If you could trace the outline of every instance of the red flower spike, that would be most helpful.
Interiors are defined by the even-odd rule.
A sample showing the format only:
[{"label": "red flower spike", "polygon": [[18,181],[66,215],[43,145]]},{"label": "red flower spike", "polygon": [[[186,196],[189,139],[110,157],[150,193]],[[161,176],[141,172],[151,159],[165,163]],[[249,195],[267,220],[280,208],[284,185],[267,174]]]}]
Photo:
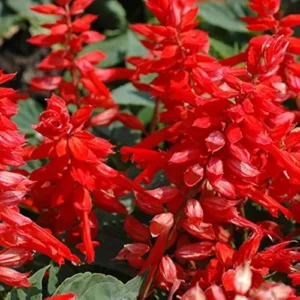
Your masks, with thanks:
[{"label": "red flower spike", "polygon": [[[146,194],[144,190],[116,171],[110,168],[103,163],[105,159],[112,151],[112,146],[108,141],[94,136],[86,130],[86,125],[89,121],[92,110],[92,106],[84,106],[77,110],[71,117],[67,109],[65,101],[56,95],[52,95],[48,102],[47,110],[40,115],[40,123],[33,128],[48,138],[31,153],[32,158],[50,157],[49,163],[33,172],[30,177],[37,181],[32,190],[32,197],[35,204],[42,212],[46,207],[56,220],[55,224],[46,224],[57,234],[67,231],[67,240],[77,243],[77,247],[85,254],[90,264],[94,259],[94,249],[99,243],[93,241],[98,231],[98,223],[93,211],[94,205],[111,212],[127,213],[126,208],[118,200],[120,189],[124,195],[124,188]],[[43,201],[45,194],[49,202]],[[149,239],[151,234],[146,229]],[[15,183],[21,185],[22,181]],[[80,231],[82,236],[77,236]]]},{"label": "red flower spike", "polygon": [[[84,44],[91,44],[103,40],[105,36],[95,31],[91,30],[91,25],[98,17],[92,14],[83,14],[86,8],[92,4],[93,0],[57,0],[57,5],[53,4],[45,4],[32,7],[33,11],[44,14],[55,14],[58,18],[56,22],[42,25],[45,28],[50,30],[49,34],[44,34],[31,37],[28,42],[41,47],[49,47],[59,43],[63,46],[56,50],[52,50],[48,56],[41,62],[38,68],[44,71],[68,71],[71,77],[70,81],[64,79],[59,76],[50,75],[39,78],[32,78],[31,83],[33,90],[48,91],[58,90],[60,94],[66,102],[76,104],[78,108],[89,104],[93,109],[98,107],[107,109],[116,106],[107,87],[103,84],[102,80],[106,81],[130,79],[134,72],[125,68],[114,68],[106,70],[99,69],[95,66],[101,61],[106,58],[107,55],[98,50],[90,52],[80,56],[83,48]],[[125,113],[119,113],[112,121],[120,121],[131,128],[139,130],[144,130],[143,124],[133,116]],[[100,123],[87,122],[87,126],[96,126]],[[81,83],[86,90],[84,97],[82,92],[80,88]]]},{"label": "red flower spike", "polygon": [[[287,218],[293,217],[285,205],[293,204],[295,195],[299,192],[298,183],[298,141],[295,147],[289,137],[294,129],[295,115],[289,114],[282,104],[288,98],[296,98],[300,89],[296,77],[300,76],[295,65],[296,59],[293,55],[299,53],[296,39],[291,37],[293,33],[290,28],[284,28],[285,24],[292,26],[298,24],[297,15],[279,20],[280,0],[250,1],[250,7],[259,15],[243,18],[252,30],[271,30],[275,35],[252,38],[246,51],[222,62],[227,67],[222,67],[218,61],[205,54],[208,50],[207,36],[196,29],[194,1],[166,1],[151,0],[146,4],[159,21],[159,25],[133,24],[132,29],[144,37],[143,44],[150,52],[144,57],[134,57],[127,60],[135,66],[134,85],[139,89],[150,93],[165,107],[160,120],[167,128],[153,133],[131,149],[127,147],[121,150],[125,158],[130,157],[142,170],[135,182],[150,181],[158,171],[163,171],[171,185],[180,189],[180,196],[171,201],[149,201],[145,195],[136,197],[136,203],[145,213],[159,217],[171,213],[175,221],[171,231],[166,231],[167,237],[160,235],[141,270],[151,266],[151,275],[156,273],[158,259],[165,256],[165,248],[172,253],[171,247],[177,238],[184,242],[178,243],[174,254],[181,267],[186,267],[186,261],[208,260],[200,268],[194,263],[192,269],[186,268],[185,288],[180,284],[178,295],[182,294],[197,282],[213,300],[230,298],[253,299],[264,281],[262,275],[268,274],[269,265],[258,267],[260,243],[265,234],[275,239],[280,237],[280,229],[265,223],[254,224],[241,214],[247,201],[254,201],[276,218],[281,211]],[[229,243],[235,244],[236,226],[243,228],[237,230],[252,230],[251,236],[235,252]],[[290,256],[271,266],[287,273],[291,263]],[[148,84],[139,82],[141,75],[156,74],[155,79]],[[162,151],[158,146],[162,142],[166,142],[167,148]],[[194,282],[189,279],[195,272],[197,277]],[[247,265],[252,258],[255,268]],[[292,205],[293,210],[297,212],[297,205]],[[159,276],[154,284],[160,285]],[[251,269],[252,281],[248,274]],[[232,68],[235,64],[240,66]]]},{"label": "red flower spike", "polygon": [[[0,210],[0,218],[1,222],[0,227],[1,234],[0,243],[2,249],[0,253],[0,281],[6,284],[19,287],[29,287],[30,283],[28,279],[29,273],[21,273],[11,268],[20,266],[33,258],[33,250],[47,255],[59,264],[63,264],[65,259],[75,262],[79,262],[78,258],[71,254],[70,250],[47,231],[38,226],[34,222],[20,214],[18,206],[23,202],[25,196],[34,183],[26,177],[27,173],[20,171],[12,171],[8,166],[18,167],[24,164],[22,156],[26,153],[22,147],[25,142],[24,136],[17,132],[18,127],[9,119],[17,113],[17,107],[14,101],[18,98],[12,89],[0,88],[0,144],[1,148],[0,153],[0,197],[1,201]],[[0,81],[3,83],[13,78],[16,74],[4,74],[1,70],[0,75]]]},{"label": "red flower spike", "polygon": [[[141,273],[150,269],[140,297],[144,298],[157,286],[169,292],[169,299],[179,297],[183,299],[266,299],[275,294],[279,299],[295,299],[295,290],[283,284],[264,282],[272,272],[286,273],[294,285],[299,284],[297,268],[299,257],[298,248],[289,246],[290,242],[279,242],[282,238],[281,228],[274,223],[281,211],[288,219],[297,213],[300,167],[299,162],[299,145],[296,125],[299,113],[288,111],[283,104],[286,99],[299,99],[300,85],[300,74],[298,70],[299,40],[293,36],[293,27],[299,24],[299,15],[281,17],[280,0],[251,0],[249,5],[256,15],[243,18],[250,30],[261,31],[268,30],[268,34],[252,37],[245,51],[220,62],[209,55],[209,39],[206,33],[198,29],[196,0],[148,0],[147,5],[160,24],[151,25],[137,24],[131,28],[143,37],[143,45],[149,51],[145,57],[134,57],[126,59],[134,66],[131,70],[115,68],[103,70],[96,67],[105,56],[102,52],[96,51],[80,56],[83,46],[104,39],[103,35],[90,29],[95,16],[82,14],[92,0],[56,0],[56,5],[36,6],[35,11],[48,14],[56,13],[58,20],[53,24],[44,24],[50,32],[30,39],[31,43],[41,46],[63,45],[62,50],[55,50],[41,63],[40,68],[47,71],[67,70],[71,75],[71,82],[54,75],[32,80],[33,88],[48,91],[57,89],[65,100],[52,98],[35,129],[47,139],[36,149],[27,149],[25,158],[47,158],[49,162],[29,176],[34,184],[17,175],[3,174],[1,199],[7,207],[1,210],[3,222],[1,241],[4,246],[10,246],[13,221],[25,221],[26,237],[20,246],[47,254],[59,262],[70,256],[65,248],[47,236],[51,244],[50,252],[37,240],[33,240],[33,231],[41,235],[40,230],[14,214],[14,210],[29,189],[37,210],[42,213],[41,220],[57,234],[66,232],[68,241],[72,241],[86,255],[89,262],[93,261],[98,224],[94,211],[94,206],[109,212],[125,213],[125,230],[130,237],[140,243],[126,245],[115,259],[124,259]],[[105,164],[106,157],[113,152],[110,143],[94,136],[86,130],[90,126],[106,126],[118,120],[130,128],[146,131],[143,124],[133,116],[120,112],[104,82],[131,79],[137,89],[151,94],[163,111],[157,119],[164,128],[150,134],[133,148],[125,147],[120,151],[124,159],[131,159],[142,172],[132,181]],[[1,122],[7,131],[0,140],[6,155],[0,155],[3,165],[16,166],[22,164],[22,145],[25,141],[16,134],[17,128],[6,120],[17,110],[3,99],[4,105],[0,112],[5,116]],[[153,216],[149,227],[127,214],[127,208],[117,199],[132,191],[136,205],[142,212]],[[251,201],[265,209],[262,222],[254,223],[246,218]],[[150,183],[158,172],[162,172],[169,183],[164,186],[147,191],[139,184]],[[14,101],[16,94],[12,89],[1,89],[0,93]],[[78,110],[70,117],[65,103],[77,104]],[[144,76],[155,74],[155,78],[147,84],[141,81]],[[269,237],[274,245],[265,247],[262,237]],[[93,108],[104,108],[101,113],[91,118]],[[270,224],[268,213],[274,218]],[[296,231],[289,234],[292,239]]]}]

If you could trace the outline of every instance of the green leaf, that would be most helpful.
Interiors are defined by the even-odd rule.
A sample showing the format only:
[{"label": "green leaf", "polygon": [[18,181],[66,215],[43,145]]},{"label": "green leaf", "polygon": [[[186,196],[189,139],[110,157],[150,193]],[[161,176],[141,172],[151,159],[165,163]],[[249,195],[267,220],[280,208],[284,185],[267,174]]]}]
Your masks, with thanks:
[{"label": "green leaf", "polygon": [[131,299],[137,299],[138,296],[143,283],[144,278],[143,277],[145,276],[137,276],[125,284],[125,285],[119,293],[117,294],[116,299],[124,300],[126,299],[130,300]]},{"label": "green leaf", "polygon": [[5,36],[9,35],[10,30],[12,30],[13,26],[18,24],[20,20],[20,19],[17,15],[9,14],[7,15],[1,16],[0,29],[0,38],[7,37]]},{"label": "green leaf", "polygon": [[30,288],[13,288],[11,292],[8,295],[7,299],[10,300],[42,300],[43,297],[42,292],[42,283],[45,272],[49,269],[49,266],[46,266],[38,271],[32,276],[28,279],[32,285]]},{"label": "green leaf", "polygon": [[153,108],[155,104],[153,100],[151,99],[150,95],[144,92],[139,91],[130,83],[128,83],[112,91],[112,96],[116,102],[117,103],[121,105],[132,105],[143,106]]},{"label": "green leaf", "polygon": [[137,36],[133,31],[129,30],[127,34],[128,38],[128,44],[126,57],[134,56],[145,56],[148,52],[148,51],[142,44],[137,37]]},{"label": "green leaf", "polygon": [[23,166],[21,167],[31,173],[33,171],[39,168],[43,165],[41,161],[42,160],[34,160],[30,161],[26,162],[27,163]]},{"label": "green leaf", "polygon": [[143,279],[139,277],[135,278],[124,285],[121,281],[111,276],[106,276],[103,274],[92,274],[89,272],[86,273],[76,274],[76,275],[68,279],[59,287],[55,293],[55,295],[58,295],[66,293],[73,293],[77,295],[76,300],[94,300],[98,299],[105,300],[136,300],[140,289],[142,285]]},{"label": "green leaf", "polygon": [[236,54],[237,54],[237,49],[236,45],[232,46],[228,45],[221,41],[213,38],[210,38],[211,49],[215,51],[220,57],[221,58],[227,58]]},{"label": "green leaf", "polygon": [[244,5],[242,1],[238,1],[238,2],[234,4],[230,2],[228,3],[222,2],[207,2],[201,3],[199,12],[199,16],[207,23],[211,25],[219,27],[229,31],[246,33],[248,31],[245,25],[239,18],[245,14],[241,14],[243,11],[243,5]]},{"label": "green leaf", "polygon": [[39,116],[43,110],[43,108],[39,103],[32,99],[27,99],[29,100],[21,101],[19,103],[19,109],[18,113],[13,119],[13,121],[17,124],[19,128],[22,132],[32,136],[36,135],[36,131],[32,128],[32,124],[37,124]]},{"label": "green leaf", "polygon": [[6,3],[9,8],[13,10],[21,16],[27,18],[36,17],[37,15],[37,14],[30,10],[30,7],[39,3],[38,1],[30,0],[7,0]]},{"label": "green leaf", "polygon": [[58,286],[59,279],[58,278],[58,274],[60,270],[60,268],[59,266],[54,264],[55,263],[51,263],[51,265],[49,271],[49,276],[47,288],[48,294],[51,295],[55,292]]},{"label": "green leaf", "polygon": [[82,55],[90,52],[94,50],[98,50],[102,51],[108,55],[108,57],[100,63],[99,67],[105,68],[115,66],[121,64],[124,60],[126,54],[127,48],[127,33],[124,33],[120,35],[115,37],[107,38],[103,41],[86,46],[82,52]]},{"label": "green leaf", "polygon": [[153,116],[154,110],[154,108],[148,107],[144,107],[138,112],[137,116],[140,121],[146,126],[151,122]]}]

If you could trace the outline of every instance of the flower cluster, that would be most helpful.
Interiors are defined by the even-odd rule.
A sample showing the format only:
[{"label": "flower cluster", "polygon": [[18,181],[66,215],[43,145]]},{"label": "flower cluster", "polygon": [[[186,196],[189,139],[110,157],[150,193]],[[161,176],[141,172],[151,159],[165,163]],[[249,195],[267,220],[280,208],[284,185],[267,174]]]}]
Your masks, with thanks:
[{"label": "flower cluster", "polygon": [[[197,0],[148,0],[147,5],[159,24],[134,24],[131,29],[143,37],[142,44],[148,51],[147,56],[126,58],[134,69],[119,68],[101,69],[98,64],[107,56],[99,50],[81,54],[84,46],[105,39],[104,35],[90,29],[97,16],[83,12],[94,0],[55,0],[55,4],[45,4],[31,7],[37,13],[56,16],[56,21],[42,26],[50,32],[30,37],[29,43],[43,47],[53,47],[37,68],[48,75],[31,79],[31,89],[53,92],[47,101],[47,107],[33,127],[41,138],[41,144],[25,147],[26,140],[11,119],[17,112],[17,92],[8,88],[0,88],[0,247],[0,280],[9,285],[29,287],[28,273],[22,274],[12,268],[32,259],[35,251],[45,254],[61,265],[66,259],[76,263],[80,260],[47,230],[40,227],[20,212],[19,206],[26,197],[39,214],[38,224],[51,230],[55,236],[63,236],[66,245],[75,245],[86,257],[88,263],[94,262],[99,227],[96,209],[125,215],[124,230],[134,242],[124,246],[115,259],[124,260],[132,267],[147,274],[140,296],[143,300],[156,288],[167,290],[170,299],[260,300],[267,299],[290,300],[297,299],[295,287],[300,284],[300,247],[293,241],[300,230],[294,229],[285,237],[280,223],[283,218],[295,223],[300,221],[300,132],[297,126],[300,113],[286,109],[286,101],[291,99],[300,105],[300,64],[298,60],[300,40],[293,36],[293,27],[300,25],[300,15],[281,16],[281,0],[250,0],[249,5],[255,15],[242,18],[248,25],[249,31],[263,31],[264,35],[252,37],[245,51],[229,58],[218,60],[210,55],[209,34],[199,29]],[[144,130],[142,122],[132,115],[120,111],[105,82],[130,79],[137,89],[151,94],[156,104],[150,131],[136,146],[121,148],[122,158],[133,162],[140,171],[134,181],[107,164],[107,157],[114,154],[114,146],[108,141],[91,133],[90,128],[94,126],[106,126],[117,120],[130,128]],[[23,164],[23,160],[41,160],[43,165],[29,174],[17,168]],[[134,207],[140,214],[130,215],[120,199],[128,193],[132,194]],[[158,173],[164,174],[169,184],[153,189],[145,189]],[[247,209],[261,213],[262,219],[257,223]],[[274,272],[282,274],[285,283],[272,281]],[[15,76],[0,73],[0,85]],[[55,299],[72,299],[76,296],[72,293],[52,297]],[[150,215],[151,221],[145,225],[137,216]],[[75,113],[69,113],[68,104],[75,104]],[[155,78],[150,82],[144,82],[144,78]],[[95,109],[103,110],[95,115]]]},{"label": "flower cluster", "polygon": [[[133,147],[122,147],[121,152],[125,159],[129,158],[143,170],[135,181],[149,183],[158,171],[163,171],[172,186],[159,188],[159,201],[153,202],[136,192],[135,203],[143,212],[154,216],[148,227],[129,216],[125,223],[125,230],[137,243],[126,245],[116,258],[126,260],[141,272],[150,269],[142,295],[144,298],[155,285],[170,292],[169,300],[177,293],[184,299],[192,299],[195,294],[201,299],[266,299],[276,293],[276,299],[295,299],[295,289],[280,283],[270,283],[265,279],[274,271],[285,273],[292,279],[294,285],[299,284],[300,273],[296,264],[300,259],[299,247],[291,247],[293,232],[286,241],[279,225],[274,222],[282,213],[286,219],[298,219],[299,205],[297,198],[300,180],[300,133],[296,127],[297,113],[289,111],[283,106],[285,100],[299,97],[298,82],[299,67],[295,55],[299,54],[300,39],[291,37],[293,27],[299,24],[300,15],[293,15],[279,19],[280,0],[250,1],[250,7],[260,16],[244,18],[251,30],[273,30],[273,34],[253,38],[245,52],[227,60],[219,61],[209,55],[209,39],[207,33],[197,29],[195,1],[171,0],[148,0],[147,5],[161,25],[135,24],[132,29],[144,37],[143,44],[149,51],[145,57],[131,57],[127,60],[136,67],[134,86],[150,93],[164,106],[159,118],[166,127],[155,132]],[[271,217],[257,224],[246,218],[245,207],[249,201],[265,209]],[[143,75],[157,74],[151,83],[142,83]],[[245,237],[240,246],[235,239],[236,231]],[[167,143],[168,148],[158,149],[161,142]],[[262,240],[270,246],[261,249]]]},{"label": "flower cluster", "polygon": [[94,108],[101,108],[110,109],[108,113],[100,114],[92,119],[90,123],[91,126],[100,126],[107,125],[115,121],[119,121],[123,123],[128,127],[139,130],[143,130],[143,125],[135,116],[125,113],[119,112],[119,107],[114,101],[109,90],[104,83],[119,80],[129,79],[133,73],[132,70],[124,68],[115,68],[105,69],[97,68],[97,65],[106,58],[106,54],[101,51],[97,50],[92,51],[85,54],[81,54],[84,45],[92,44],[104,40],[105,36],[91,29],[91,25],[98,17],[92,14],[84,14],[85,9],[92,4],[93,0],[55,0],[56,4],[44,4],[31,7],[34,12],[47,15],[53,15],[57,18],[55,22],[44,24],[43,28],[48,29],[49,33],[36,35],[30,38],[28,42],[34,45],[42,47],[49,47],[56,46],[47,57],[42,60],[38,67],[39,70],[46,72],[57,72],[68,71],[70,80],[65,79],[63,75],[50,75],[33,78],[31,81],[32,90],[52,91],[57,90],[63,99],[68,103],[76,104],[78,107],[88,105]]},{"label": "flower cluster", "polygon": [[[86,255],[88,263],[94,261],[94,249],[99,243],[94,240],[98,232],[98,224],[97,217],[93,209],[93,205],[107,212],[127,214],[127,209],[117,200],[128,191],[135,191],[145,193],[142,188],[105,164],[106,157],[113,153],[113,145],[101,138],[96,137],[87,130],[92,126],[104,126],[118,120],[131,128],[143,130],[143,124],[134,116],[120,111],[112,98],[109,90],[103,82],[109,82],[113,80],[128,79],[134,71],[123,68],[100,69],[95,66],[107,56],[102,52],[97,50],[81,55],[84,45],[94,43],[104,39],[104,35],[90,29],[92,23],[97,18],[93,14],[84,14],[84,10],[94,1],[74,0],[55,0],[56,4],[45,4],[32,7],[33,11],[43,14],[55,15],[58,19],[53,23],[43,25],[50,33],[30,37],[29,42],[34,45],[47,47],[55,45],[61,47],[54,50],[39,64],[38,68],[43,71],[67,71],[71,79],[67,80],[61,75],[50,75],[32,79],[31,84],[33,89],[51,91],[56,90],[60,97],[53,94],[48,101],[47,108],[40,116],[40,123],[33,128],[45,138],[40,146],[27,147],[26,160],[46,159],[49,163],[32,172],[30,179],[35,182],[31,190],[31,196],[34,206],[40,214],[39,223],[50,229],[57,235],[66,233],[66,243],[71,244],[76,244],[78,249]],[[71,116],[66,106],[71,103],[77,106],[76,112]],[[105,110],[97,115],[91,116],[95,108],[101,108]]]},{"label": "flower cluster", "polygon": [[[23,165],[23,145],[25,141],[24,135],[20,134],[16,125],[10,120],[17,112],[17,106],[13,101],[19,97],[13,89],[1,87],[0,92],[0,164],[0,229],[1,233],[0,240],[1,251],[0,252],[0,281],[9,285],[26,287],[30,286],[28,279],[29,273],[21,273],[11,268],[21,265],[34,257],[32,252],[37,251],[47,255],[60,264],[64,263],[65,259],[75,262],[79,261],[77,257],[73,256],[68,248],[51,235],[48,231],[40,227],[28,218],[24,216],[20,213],[19,206],[23,201],[33,182],[20,172],[10,169]],[[4,74],[1,70],[0,75],[0,84],[7,82],[13,78],[16,74]]]},{"label": "flower cluster", "polygon": [[86,255],[88,262],[92,262],[94,258],[94,249],[99,243],[93,240],[98,232],[97,216],[93,210],[93,205],[107,212],[127,213],[125,206],[117,200],[128,191],[135,191],[147,195],[143,189],[129,180],[123,175],[105,164],[106,157],[113,152],[113,146],[106,140],[96,137],[85,129],[85,124],[89,121],[92,110],[92,106],[85,106],[79,109],[71,116],[63,99],[53,94],[48,101],[47,109],[41,114],[39,124],[33,128],[45,138],[44,142],[39,146],[34,146],[27,148],[27,159],[49,159],[48,163],[30,174],[30,179],[36,182],[31,189],[31,195],[35,206],[40,213],[40,222],[46,227],[51,229],[57,235],[67,233],[66,241],[77,246]]}]

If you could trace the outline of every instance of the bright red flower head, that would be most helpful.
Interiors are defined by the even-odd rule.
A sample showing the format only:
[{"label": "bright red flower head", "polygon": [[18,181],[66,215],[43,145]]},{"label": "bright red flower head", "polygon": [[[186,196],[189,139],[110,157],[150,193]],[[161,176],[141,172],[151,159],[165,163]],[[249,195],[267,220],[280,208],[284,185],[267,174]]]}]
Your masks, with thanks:
[{"label": "bright red flower head", "polygon": [[70,123],[70,117],[66,106],[65,105],[65,101],[53,94],[51,98],[47,102],[47,110],[41,114],[40,119],[40,123],[32,127],[44,136],[51,139],[55,139],[60,138],[64,136],[69,132],[72,127]]}]

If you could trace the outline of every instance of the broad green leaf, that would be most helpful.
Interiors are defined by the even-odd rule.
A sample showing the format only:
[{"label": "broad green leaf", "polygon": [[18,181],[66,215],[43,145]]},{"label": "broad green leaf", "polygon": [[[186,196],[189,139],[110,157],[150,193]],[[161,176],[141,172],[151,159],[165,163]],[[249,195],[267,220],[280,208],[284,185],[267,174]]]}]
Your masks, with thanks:
[{"label": "broad green leaf", "polygon": [[[243,3],[239,1],[237,4],[234,4],[222,2],[205,2],[200,4],[199,16],[206,22],[211,25],[219,27],[229,31],[238,32],[248,32],[248,31],[244,23],[238,18],[245,14],[241,15]],[[239,12],[239,14],[236,13]]]},{"label": "broad green leaf", "polygon": [[117,103],[121,105],[132,105],[143,106],[153,108],[155,104],[153,100],[151,99],[150,95],[144,92],[139,91],[130,83],[128,83],[112,91],[112,96],[116,102]]},{"label": "broad green leaf", "polygon": [[116,295],[116,299],[124,300],[128,299],[129,300],[133,299],[137,299],[138,296],[143,283],[143,276],[137,276],[125,284],[125,285],[120,292]]},{"label": "broad green leaf", "polygon": [[81,296],[84,292],[97,283],[102,281],[105,277],[105,275],[101,274],[93,274],[89,272],[85,272],[87,273],[83,273],[77,274],[67,279],[59,286],[54,295],[58,295],[72,292],[76,294],[77,296]]},{"label": "broad green leaf", "polygon": [[49,265],[37,271],[33,276],[31,276],[29,280],[32,285],[30,288],[13,288],[11,292],[8,295],[7,299],[10,300],[42,300],[43,297],[42,292],[42,283],[45,272],[49,269]]},{"label": "broad green leaf", "polygon": [[58,295],[66,293],[73,293],[77,295],[76,300],[94,300],[98,299],[105,300],[116,300],[120,299],[127,300],[133,300],[137,299],[143,280],[142,278],[138,277],[130,281],[126,284],[111,276],[106,276],[103,274],[92,274],[89,272],[85,273],[77,274],[76,275],[68,279],[59,287],[55,293],[55,295]]},{"label": "broad green leaf", "polygon": [[21,132],[25,133],[28,135],[36,135],[36,133],[32,127],[33,124],[37,124],[39,116],[43,110],[43,108],[39,103],[32,99],[27,99],[29,100],[21,101],[19,103],[19,109],[18,113],[13,119],[13,120],[18,126]]},{"label": "broad green leaf", "polygon": [[60,270],[60,268],[59,266],[54,264],[55,263],[51,263],[51,265],[49,271],[49,277],[47,287],[48,294],[51,295],[55,292],[58,286],[59,279],[58,278],[58,274]]}]

